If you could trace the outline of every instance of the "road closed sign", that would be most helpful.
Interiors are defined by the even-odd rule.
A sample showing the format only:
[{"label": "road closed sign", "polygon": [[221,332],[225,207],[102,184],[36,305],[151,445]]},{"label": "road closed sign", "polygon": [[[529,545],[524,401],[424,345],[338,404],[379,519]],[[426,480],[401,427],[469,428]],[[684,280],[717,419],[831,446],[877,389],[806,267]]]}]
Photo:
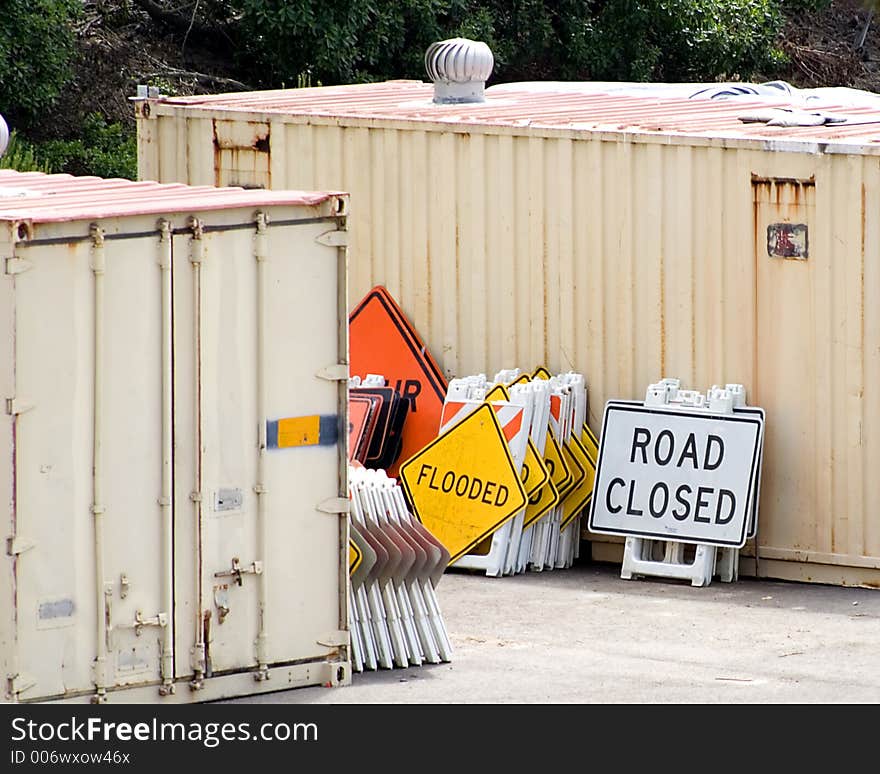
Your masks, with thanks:
[{"label": "road closed sign", "polygon": [[615,405],[612,401],[605,408],[594,492],[590,510],[589,527],[592,532],[742,548],[746,539],[753,508],[753,496],[757,485],[763,419],[754,416],[722,415],[676,409],[648,408],[638,405]]}]

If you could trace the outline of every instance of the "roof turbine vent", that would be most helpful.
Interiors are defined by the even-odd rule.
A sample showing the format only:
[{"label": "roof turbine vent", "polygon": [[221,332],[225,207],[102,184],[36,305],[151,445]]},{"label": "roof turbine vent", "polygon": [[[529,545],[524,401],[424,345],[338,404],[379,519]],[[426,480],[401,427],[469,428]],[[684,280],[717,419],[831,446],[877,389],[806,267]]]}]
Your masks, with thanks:
[{"label": "roof turbine vent", "polygon": [[0,156],[2,156],[8,146],[9,138],[9,129],[2,115],[0,115]]},{"label": "roof turbine vent", "polygon": [[425,66],[429,77],[434,83],[434,102],[441,104],[477,103],[485,101],[484,91],[486,81],[492,73],[494,65],[494,57],[488,46],[484,42],[471,40],[464,38],[455,38],[431,44],[425,55]]}]

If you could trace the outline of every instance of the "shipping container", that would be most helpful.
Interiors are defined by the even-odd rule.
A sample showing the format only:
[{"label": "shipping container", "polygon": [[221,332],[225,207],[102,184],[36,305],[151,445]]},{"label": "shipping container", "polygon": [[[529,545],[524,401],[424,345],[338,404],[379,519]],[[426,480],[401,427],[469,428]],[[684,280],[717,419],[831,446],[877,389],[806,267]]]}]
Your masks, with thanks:
[{"label": "shipping container", "polygon": [[[759,536],[744,552],[742,571],[760,576],[841,584],[880,585],[880,477],[870,474],[880,463],[880,213],[880,111],[876,101],[842,107],[830,96],[811,101],[809,112],[827,112],[820,125],[778,127],[756,113],[792,108],[790,96],[717,100],[614,92],[609,85],[515,84],[489,88],[482,104],[435,104],[431,83],[397,82],[137,101],[140,176],[164,181],[348,190],[352,196],[350,305],[379,283],[395,296],[449,377],[516,366],[582,371],[589,382],[589,422],[596,431],[606,399],[641,399],[648,384],[668,375],[697,390],[734,381],[746,385],[749,402],[767,409],[767,427]],[[594,557],[619,561],[622,547],[597,536],[591,543]]]},{"label": "shipping container", "polygon": [[305,685],[346,683],[350,677],[347,622],[347,464],[345,450],[347,345],[345,229],[348,199],[343,194],[253,191],[0,171],[0,242],[4,264],[0,290],[1,493],[4,547],[0,577],[0,653],[8,701],[192,702]]}]

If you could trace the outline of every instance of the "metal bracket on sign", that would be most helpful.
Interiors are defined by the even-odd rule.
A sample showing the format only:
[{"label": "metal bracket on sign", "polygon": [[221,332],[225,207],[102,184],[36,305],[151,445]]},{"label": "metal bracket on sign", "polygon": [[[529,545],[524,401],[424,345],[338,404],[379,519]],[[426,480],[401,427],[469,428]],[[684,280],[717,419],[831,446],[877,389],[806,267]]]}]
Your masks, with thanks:
[{"label": "metal bracket on sign", "polygon": [[34,408],[34,404],[25,402],[15,398],[6,398],[6,413],[9,415],[14,416],[22,414]]},{"label": "metal bracket on sign", "polygon": [[341,230],[332,230],[319,235],[316,239],[317,242],[323,245],[331,247],[347,247],[349,242],[348,237],[348,232]]},{"label": "metal bracket on sign", "polygon": [[7,554],[10,556],[16,556],[23,553],[28,550],[35,547],[36,543],[33,541],[20,536],[16,536],[7,538]]},{"label": "metal bracket on sign", "polygon": [[26,673],[20,673],[8,677],[8,690],[10,698],[25,692],[37,684],[36,678]]},{"label": "metal bracket on sign", "polygon": [[337,363],[322,368],[315,373],[316,377],[329,381],[347,381],[349,377],[349,365],[346,363]]},{"label": "metal bracket on sign", "polygon": [[5,262],[5,273],[8,275],[15,275],[23,273],[34,267],[32,261],[17,257],[8,257]]},{"label": "metal bracket on sign", "polygon": [[329,498],[317,504],[316,509],[321,512],[333,515],[348,514],[350,509],[350,500],[347,498],[336,497],[334,498]]},{"label": "metal bracket on sign", "polygon": [[316,640],[317,644],[326,647],[335,647],[348,646],[350,643],[350,636],[348,631],[338,630],[325,634]]}]

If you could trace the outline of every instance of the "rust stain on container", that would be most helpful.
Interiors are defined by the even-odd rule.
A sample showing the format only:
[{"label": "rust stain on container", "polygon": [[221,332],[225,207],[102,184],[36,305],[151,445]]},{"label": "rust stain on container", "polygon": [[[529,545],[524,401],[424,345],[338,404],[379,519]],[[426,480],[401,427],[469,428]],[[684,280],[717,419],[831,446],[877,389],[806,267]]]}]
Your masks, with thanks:
[{"label": "rust stain on container", "polygon": [[235,185],[250,189],[271,189],[271,166],[270,162],[271,132],[269,124],[253,122],[237,122],[214,120],[213,126],[214,170],[214,181],[216,185]]}]

